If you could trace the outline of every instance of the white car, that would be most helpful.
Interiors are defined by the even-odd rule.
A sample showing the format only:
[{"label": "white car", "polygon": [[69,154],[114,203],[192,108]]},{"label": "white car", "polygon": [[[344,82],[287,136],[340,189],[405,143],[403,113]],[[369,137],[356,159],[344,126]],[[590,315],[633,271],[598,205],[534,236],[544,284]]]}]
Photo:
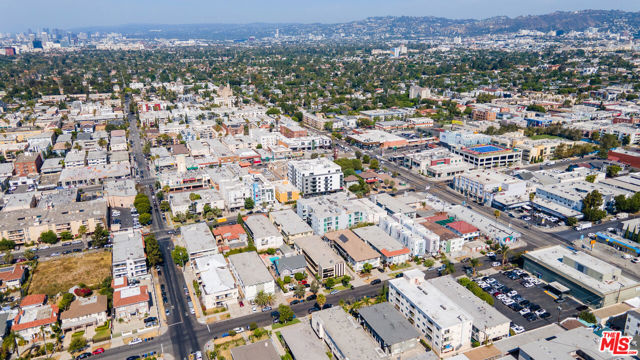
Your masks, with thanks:
[{"label": "white car", "polygon": [[144,342],[139,338],[135,338],[131,340],[128,344],[130,345],[134,345]]},{"label": "white car", "polygon": [[546,310],[541,308],[541,309],[535,311],[535,313],[538,317],[539,316],[545,313],[546,311]]},{"label": "white car", "polygon": [[514,303],[515,303],[515,301],[511,299],[507,298],[506,298],[502,300],[502,303],[506,306],[508,306]]},{"label": "white car", "polygon": [[489,252],[485,255],[488,257],[494,257],[495,255],[495,253],[493,252]]},{"label": "white car", "polygon": [[233,329],[236,333],[237,334],[244,332],[244,328],[242,327],[238,327]]},{"label": "white car", "polygon": [[485,281],[489,284],[492,284],[497,282],[498,281],[494,278],[489,278]]},{"label": "white car", "polygon": [[480,287],[486,287],[488,284],[483,281],[478,281],[477,284]]},{"label": "white car", "polygon": [[525,331],[524,327],[517,325],[515,325],[511,327],[511,329],[515,334],[519,334]]},{"label": "white car", "polygon": [[255,306],[252,307],[252,312],[255,312],[253,313],[257,312],[257,307]]},{"label": "white car", "polygon": [[630,261],[633,263],[638,263],[640,262],[640,258],[635,258]]},{"label": "white car", "polygon": [[507,295],[510,297],[516,296],[519,293],[515,290],[511,290],[513,291],[510,291]]},{"label": "white car", "polygon": [[531,312],[530,311],[528,308],[524,308],[519,312],[521,316],[522,314],[523,316]]},{"label": "white car", "polygon": [[530,288],[534,286],[534,284],[530,282],[526,282],[522,285],[526,288]]},{"label": "white car", "polygon": [[491,266],[493,267],[497,267],[501,266],[501,263],[499,262],[492,262]]}]

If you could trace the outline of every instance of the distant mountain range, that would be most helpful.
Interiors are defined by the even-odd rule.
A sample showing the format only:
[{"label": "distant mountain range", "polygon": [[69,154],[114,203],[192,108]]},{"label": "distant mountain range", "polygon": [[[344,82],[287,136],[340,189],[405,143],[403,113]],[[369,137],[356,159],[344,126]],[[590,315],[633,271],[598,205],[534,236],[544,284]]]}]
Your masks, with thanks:
[{"label": "distant mountain range", "polygon": [[537,30],[545,32],[553,30],[561,32],[582,31],[592,27],[598,28],[602,31],[622,32],[626,30],[637,36],[640,31],[640,12],[629,12],[613,10],[586,10],[570,12],[558,12],[542,15],[521,16],[513,18],[505,17],[496,17],[479,20],[473,19],[451,19],[435,17],[373,17],[362,20],[337,24],[265,23],[235,24],[195,24],[173,25],[152,25],[136,24],[106,27],[92,27],[73,30],[82,31],[119,32],[131,37],[144,38],[204,39],[211,40],[242,40],[251,37],[261,38],[274,36],[277,28],[281,36],[303,36],[307,35],[322,36],[329,38],[342,37],[351,37],[377,39],[391,39],[398,38],[407,39],[440,36],[468,36],[515,33],[521,30]]}]

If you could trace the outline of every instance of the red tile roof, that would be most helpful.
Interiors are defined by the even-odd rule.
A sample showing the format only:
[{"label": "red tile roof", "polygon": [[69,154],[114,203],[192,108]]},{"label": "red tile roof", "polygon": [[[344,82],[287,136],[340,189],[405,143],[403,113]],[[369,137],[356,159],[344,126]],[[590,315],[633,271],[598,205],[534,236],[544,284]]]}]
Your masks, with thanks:
[{"label": "red tile roof", "polygon": [[231,240],[238,239],[241,234],[246,234],[242,225],[238,224],[228,225],[218,227],[213,229],[213,236],[220,236],[227,240]]},{"label": "red tile roof", "polygon": [[149,301],[149,294],[147,290],[147,285],[143,285],[138,287],[140,288],[139,294],[132,296],[122,297],[122,292],[125,290],[114,291],[113,298],[113,307],[116,308]]},{"label": "red tile roof", "polygon": [[407,248],[403,248],[398,250],[393,251],[389,251],[386,249],[381,249],[380,252],[386,257],[392,257],[406,254],[410,253],[410,250]]},{"label": "red tile roof", "polygon": [[21,318],[24,314],[26,310],[21,310],[15,318],[11,327],[12,331],[18,331],[26,329],[39,327],[56,323],[58,319],[59,309],[55,304],[51,304],[43,307],[49,307],[51,310],[51,314],[49,317],[40,319],[32,320],[34,321],[20,323]]},{"label": "red tile roof", "polygon": [[476,232],[478,232],[478,228],[466,222],[462,221],[456,221],[454,222],[449,223],[446,225],[452,229],[453,229],[462,234],[466,234]]},{"label": "red tile roof", "polygon": [[435,222],[449,219],[449,215],[447,214],[440,214],[425,218],[424,219],[425,221],[430,222]]},{"label": "red tile roof", "polygon": [[44,294],[34,294],[32,295],[28,295],[23,298],[20,303],[20,307],[25,307],[35,305],[43,305],[46,301],[46,295]]},{"label": "red tile roof", "polygon": [[5,271],[0,271],[0,279],[2,282],[13,281],[18,280],[22,278],[24,274],[24,267],[21,265],[17,264],[10,268],[7,268],[1,269]]},{"label": "red tile roof", "polygon": [[126,287],[128,286],[128,280],[126,276],[121,277],[112,279],[111,287],[114,289],[116,289]]}]

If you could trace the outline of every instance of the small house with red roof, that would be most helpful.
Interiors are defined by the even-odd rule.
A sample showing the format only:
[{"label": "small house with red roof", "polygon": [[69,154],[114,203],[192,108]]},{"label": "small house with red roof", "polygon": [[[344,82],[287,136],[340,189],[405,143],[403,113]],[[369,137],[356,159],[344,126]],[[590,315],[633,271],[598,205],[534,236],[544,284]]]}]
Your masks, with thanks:
[{"label": "small house with red roof", "polygon": [[54,304],[46,304],[47,295],[41,294],[35,294],[24,297],[21,302],[19,311],[13,321],[12,330],[22,336],[26,341],[36,340],[42,333],[49,334],[53,332],[51,326],[57,323],[59,314],[59,308]]},{"label": "small house with red roof", "polygon": [[0,268],[0,291],[5,291],[11,289],[19,288],[22,284],[26,277],[26,271],[25,267],[19,264],[14,265],[9,267]]},{"label": "small house with red roof", "polygon": [[[123,278],[114,279],[113,307],[115,319],[130,319],[136,317],[141,317],[150,312],[149,309],[150,296],[146,285],[128,285],[126,278],[122,281]],[[119,283],[114,283],[117,279]]]},{"label": "small house with red roof", "polygon": [[220,252],[224,253],[234,248],[244,247],[248,245],[248,240],[247,235],[242,225],[238,224],[232,225],[226,225],[215,228],[212,231],[217,243]]},{"label": "small house with red roof", "polygon": [[447,227],[456,234],[462,237],[466,240],[469,240],[478,237],[480,233],[479,229],[472,225],[464,221],[455,221],[446,224],[446,228]]}]

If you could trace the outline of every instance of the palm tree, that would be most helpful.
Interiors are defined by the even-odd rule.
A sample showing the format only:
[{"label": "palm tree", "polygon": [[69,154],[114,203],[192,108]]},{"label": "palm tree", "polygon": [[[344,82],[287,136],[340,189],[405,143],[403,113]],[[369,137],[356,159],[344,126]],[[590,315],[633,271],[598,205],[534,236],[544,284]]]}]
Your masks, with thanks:
[{"label": "palm tree", "polygon": [[472,266],[473,270],[473,277],[476,277],[477,266],[478,268],[481,264],[480,260],[477,258],[472,258],[470,261],[470,265]]},{"label": "palm tree", "polygon": [[316,300],[317,304],[321,309],[326,302],[326,296],[322,294],[318,294]]},{"label": "palm tree", "polygon": [[18,344],[19,341],[23,341],[24,339],[21,335],[13,331],[12,331],[4,338],[3,342],[3,346],[5,349],[9,349],[13,350],[10,352],[16,351],[18,359],[20,356]]},{"label": "palm tree", "polygon": [[267,293],[263,292],[265,291],[262,291],[258,292],[255,298],[255,300],[256,304],[262,307],[268,306],[272,304],[273,304],[274,301],[273,294]]},{"label": "palm tree", "polygon": [[82,236],[83,241],[85,240],[85,236],[87,232],[87,227],[85,225],[81,225],[78,229],[78,234]]},{"label": "palm tree", "polygon": [[505,265],[509,255],[510,249],[508,245],[505,244],[500,246],[500,249],[502,253],[502,266],[504,266]]},{"label": "palm tree", "polygon": [[372,299],[370,297],[366,296],[362,299],[362,303],[366,306],[370,306],[372,303]]}]

